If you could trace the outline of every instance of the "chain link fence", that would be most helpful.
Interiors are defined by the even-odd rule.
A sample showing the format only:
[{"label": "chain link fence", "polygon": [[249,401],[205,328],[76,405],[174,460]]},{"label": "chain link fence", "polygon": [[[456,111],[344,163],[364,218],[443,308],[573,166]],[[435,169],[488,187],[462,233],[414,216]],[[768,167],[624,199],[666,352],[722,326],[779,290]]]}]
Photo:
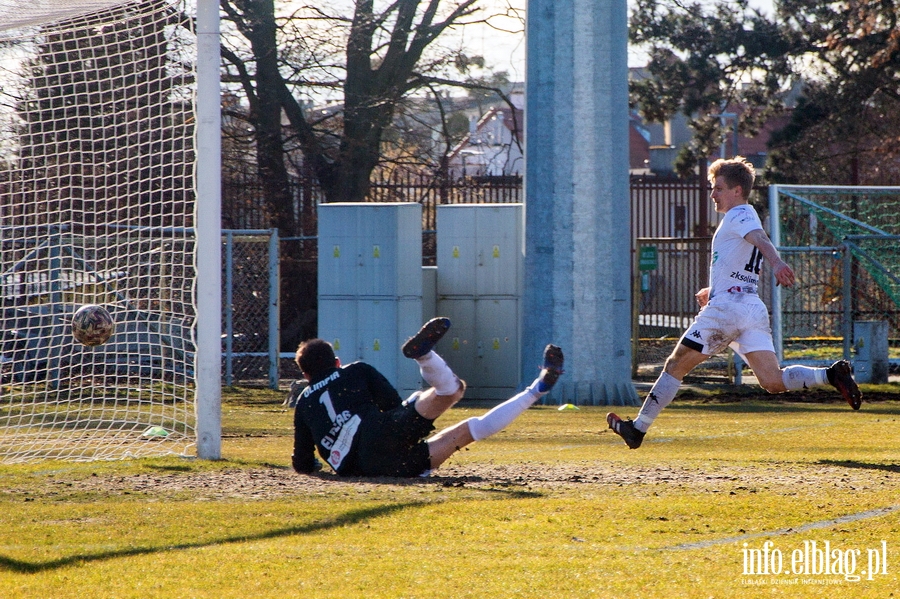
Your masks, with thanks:
[{"label": "chain link fence", "polygon": [[244,383],[266,384],[272,389],[278,388],[279,372],[279,303],[280,287],[279,264],[279,240],[277,230],[223,230],[223,383],[228,386]]},{"label": "chain link fence", "polygon": [[900,187],[800,186],[773,186],[770,191],[770,210],[773,224],[772,238],[797,275],[798,284],[788,289],[775,288],[772,304],[774,337],[779,358],[788,363],[827,364],[842,358],[853,361],[857,379],[863,382],[886,382],[889,374],[900,374],[900,194]]},{"label": "chain link fence", "polygon": [[[653,381],[661,372],[666,358],[670,355],[681,335],[688,327],[699,309],[695,296],[698,290],[708,285],[711,237],[686,238],[660,237],[641,237],[636,240],[636,258],[633,296],[632,345],[632,376],[637,381]],[[689,381],[734,380],[736,375],[733,354],[727,353],[709,359],[689,374]]]},{"label": "chain link fence", "polygon": [[[850,359],[860,382],[885,382],[900,371],[900,188],[771,186],[769,206],[756,206],[784,260],[795,270],[797,282],[792,288],[777,287],[768,268],[759,294],[771,311],[773,334],[777,355],[784,364],[828,365],[839,359]],[[665,360],[698,310],[693,294],[707,285],[711,238],[640,237],[635,245],[632,374],[636,380],[654,380],[661,371]],[[712,358],[690,373],[693,380],[718,379],[740,382],[740,361],[731,352]]]}]

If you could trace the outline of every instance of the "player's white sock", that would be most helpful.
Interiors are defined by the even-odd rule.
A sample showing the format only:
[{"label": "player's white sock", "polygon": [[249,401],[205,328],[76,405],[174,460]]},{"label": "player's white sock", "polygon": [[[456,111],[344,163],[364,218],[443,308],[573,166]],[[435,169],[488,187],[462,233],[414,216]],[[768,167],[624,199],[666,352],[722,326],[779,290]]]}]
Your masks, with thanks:
[{"label": "player's white sock", "polygon": [[644,402],[638,414],[633,423],[635,427],[642,432],[646,432],[655,419],[661,412],[662,410],[672,402],[682,382],[664,371],[654,384]]},{"label": "player's white sock", "polygon": [[473,417],[467,420],[470,432],[474,440],[480,441],[504,429],[541,397],[547,393],[537,392],[537,379],[528,388],[479,417]]},{"label": "player's white sock", "polygon": [[785,388],[790,391],[813,387],[823,386],[828,384],[826,368],[816,368],[798,365],[794,365],[783,368],[782,377]]},{"label": "player's white sock", "polygon": [[441,356],[432,350],[424,356],[416,359],[419,366],[421,376],[430,386],[434,388],[439,395],[449,396],[454,394],[460,389],[460,383],[458,378],[446,363]]}]

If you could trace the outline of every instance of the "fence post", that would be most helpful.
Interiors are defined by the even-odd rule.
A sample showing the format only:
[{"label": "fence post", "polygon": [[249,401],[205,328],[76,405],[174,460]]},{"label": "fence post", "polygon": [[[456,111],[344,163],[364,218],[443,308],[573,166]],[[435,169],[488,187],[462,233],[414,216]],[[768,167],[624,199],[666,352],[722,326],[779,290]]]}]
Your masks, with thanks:
[{"label": "fence post", "polygon": [[229,230],[225,234],[225,296],[224,301],[225,323],[225,385],[229,387],[233,385],[233,242],[233,232]]},{"label": "fence post", "polygon": [[631,349],[632,365],[632,379],[636,378],[638,374],[639,360],[638,352],[639,350],[639,339],[640,327],[639,320],[641,293],[640,281],[641,273],[639,267],[639,258],[642,245],[638,239],[632,261],[632,345]]},{"label": "fence post", "polygon": [[699,159],[698,171],[699,179],[698,183],[699,189],[697,206],[698,210],[697,217],[698,224],[697,226],[698,230],[694,232],[694,236],[699,237],[706,237],[710,235],[709,216],[709,201],[707,197],[709,186],[707,164],[707,159],[704,157]]},{"label": "fence post", "polygon": [[843,341],[843,359],[850,360],[852,336],[853,317],[852,304],[852,253],[850,250],[849,242],[845,242],[841,246],[843,252],[842,261],[842,293],[843,315],[842,329]]},{"label": "fence post", "polygon": [[279,363],[280,357],[280,277],[279,233],[277,228],[270,231],[268,254],[269,293],[268,327],[269,385],[271,389],[278,390],[280,373]]},{"label": "fence post", "polygon": [[[784,359],[783,352],[782,306],[781,289],[775,278],[774,271],[770,268],[770,279],[772,303],[772,322],[773,342],[777,358],[781,363]],[[769,217],[770,239],[776,249],[780,249],[781,245],[779,196],[777,185],[770,185],[769,190],[769,206],[770,212]]]}]

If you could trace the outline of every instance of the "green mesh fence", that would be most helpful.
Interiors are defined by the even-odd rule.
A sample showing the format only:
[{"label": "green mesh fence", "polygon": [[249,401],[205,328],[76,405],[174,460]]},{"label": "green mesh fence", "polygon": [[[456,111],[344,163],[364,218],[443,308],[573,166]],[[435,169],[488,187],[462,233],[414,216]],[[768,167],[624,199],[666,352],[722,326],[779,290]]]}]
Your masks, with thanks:
[{"label": "green mesh fence", "polygon": [[[827,187],[792,186],[777,188],[778,221],[782,254],[798,275],[798,284],[791,288],[780,290],[780,331],[784,344],[784,358],[796,360],[818,359],[826,362],[842,356],[848,333],[856,321],[886,321],[889,328],[892,361],[900,356],[897,333],[900,328],[900,187]],[[852,258],[849,262],[842,259],[846,248]]]},{"label": "green mesh fence", "polygon": [[[877,286],[877,290],[868,285],[855,289],[857,299],[873,310],[890,312],[900,307],[900,220],[900,188],[851,188],[811,188],[779,190],[784,200],[781,205],[782,245],[796,246],[835,245],[847,243],[857,263]],[[856,272],[857,283],[865,283]],[[880,305],[887,299],[892,305]]]}]

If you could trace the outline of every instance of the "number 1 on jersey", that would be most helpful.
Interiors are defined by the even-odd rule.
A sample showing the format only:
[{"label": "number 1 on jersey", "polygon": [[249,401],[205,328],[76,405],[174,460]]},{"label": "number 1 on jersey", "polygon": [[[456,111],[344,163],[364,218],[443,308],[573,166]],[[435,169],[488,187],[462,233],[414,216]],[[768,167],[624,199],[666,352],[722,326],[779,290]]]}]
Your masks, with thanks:
[{"label": "number 1 on jersey", "polygon": [[333,423],[337,421],[337,415],[328,391],[327,390],[319,397],[319,402],[325,406],[327,412],[329,417]]},{"label": "number 1 on jersey", "polygon": [[744,267],[745,271],[759,275],[761,266],[761,263],[763,258],[762,254],[757,247],[754,246],[750,259]]}]

